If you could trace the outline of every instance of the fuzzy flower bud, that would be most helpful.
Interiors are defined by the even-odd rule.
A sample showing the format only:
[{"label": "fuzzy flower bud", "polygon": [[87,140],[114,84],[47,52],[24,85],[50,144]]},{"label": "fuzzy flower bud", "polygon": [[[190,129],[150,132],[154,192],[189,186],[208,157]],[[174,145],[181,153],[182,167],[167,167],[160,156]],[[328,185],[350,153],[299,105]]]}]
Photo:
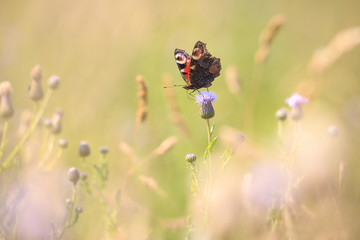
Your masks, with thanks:
[{"label": "fuzzy flower bud", "polygon": [[59,147],[63,149],[67,148],[68,145],[68,141],[65,139],[59,139],[58,142]]},{"label": "fuzzy flower bud", "polygon": [[82,141],[79,145],[78,152],[79,150],[79,155],[82,157],[86,157],[90,155],[90,148],[87,142],[86,141]]},{"label": "fuzzy flower bud", "polygon": [[284,109],[280,109],[278,110],[277,110],[275,115],[277,120],[280,121],[285,121],[287,117],[287,111]]},{"label": "fuzzy flower bud", "polygon": [[77,181],[79,180],[80,174],[77,168],[75,168],[73,167],[69,169],[67,175],[67,179],[75,185],[76,185]]},{"label": "fuzzy flower bud", "polygon": [[108,147],[104,146],[100,147],[100,153],[103,154],[107,154],[109,150]]},{"label": "fuzzy flower bud", "polygon": [[202,91],[204,92],[201,92],[195,96],[196,101],[200,106],[201,104],[200,113],[201,118],[205,119],[209,119],[213,117],[214,117],[215,113],[212,103],[213,102],[216,100],[216,94],[212,92],[206,91]]},{"label": "fuzzy flower bud", "polygon": [[60,133],[62,129],[62,125],[61,123],[63,115],[63,111],[61,110],[57,110],[54,114],[52,120],[52,122],[51,133],[55,134],[59,134]]},{"label": "fuzzy flower bud", "polygon": [[40,66],[41,65],[37,65],[32,69],[31,74],[31,76],[32,80],[28,89],[29,94],[30,98],[34,101],[38,101],[42,99],[44,95],[43,89],[42,86],[42,70]]},{"label": "fuzzy flower bud", "polygon": [[188,162],[193,164],[193,162],[194,164],[197,158],[195,154],[191,153],[192,154],[188,154],[185,156],[185,160]]},{"label": "fuzzy flower bud", "polygon": [[6,119],[12,117],[14,113],[14,111],[10,97],[12,93],[12,88],[10,82],[3,82],[1,83],[0,84],[0,116]]}]

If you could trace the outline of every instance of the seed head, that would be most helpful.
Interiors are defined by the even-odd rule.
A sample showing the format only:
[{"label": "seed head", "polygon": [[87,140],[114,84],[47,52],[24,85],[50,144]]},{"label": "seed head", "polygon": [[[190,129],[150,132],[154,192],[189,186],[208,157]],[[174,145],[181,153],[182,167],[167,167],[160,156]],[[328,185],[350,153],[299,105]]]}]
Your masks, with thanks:
[{"label": "seed head", "polygon": [[154,151],[155,154],[160,156],[164,154],[172,148],[178,141],[177,137],[173,136],[166,138]]},{"label": "seed head", "polygon": [[140,123],[145,121],[147,117],[147,86],[145,82],[144,77],[141,75],[137,75],[136,77],[136,81],[138,85],[138,107],[136,117],[136,121]]},{"label": "seed head", "polygon": [[76,185],[77,181],[78,182],[80,175],[80,174],[77,168],[73,167],[69,169],[67,175],[67,179],[75,185]]},{"label": "seed head", "polygon": [[241,88],[240,87],[238,74],[237,70],[235,66],[229,66],[226,70],[225,79],[229,90],[232,94],[236,94],[239,93]]},{"label": "seed head", "polygon": [[90,148],[87,142],[86,141],[82,141],[79,145],[79,155],[82,157],[86,157],[90,155]]}]

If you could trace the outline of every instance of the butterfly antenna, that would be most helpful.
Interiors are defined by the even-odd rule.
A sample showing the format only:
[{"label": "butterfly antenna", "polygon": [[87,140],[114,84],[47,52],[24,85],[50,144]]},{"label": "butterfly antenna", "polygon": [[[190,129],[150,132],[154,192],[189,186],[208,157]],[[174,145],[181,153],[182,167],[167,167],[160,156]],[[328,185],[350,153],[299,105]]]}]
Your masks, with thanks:
[{"label": "butterfly antenna", "polygon": [[174,85],[172,86],[163,86],[163,88],[168,88],[179,87],[183,87],[187,85]]}]

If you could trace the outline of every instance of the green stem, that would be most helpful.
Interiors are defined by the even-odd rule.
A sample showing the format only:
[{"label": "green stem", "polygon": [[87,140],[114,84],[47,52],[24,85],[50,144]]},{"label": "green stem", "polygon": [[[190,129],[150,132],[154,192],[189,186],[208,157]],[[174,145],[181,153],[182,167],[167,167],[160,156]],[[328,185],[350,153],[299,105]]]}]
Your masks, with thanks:
[{"label": "green stem", "polygon": [[61,148],[58,153],[56,157],[54,159],[47,167],[48,170],[52,170],[57,162],[58,162],[61,157],[64,150]]},{"label": "green stem", "polygon": [[[206,222],[208,219],[208,202],[209,204],[212,188],[212,179],[213,181],[212,172],[212,164],[211,153],[209,150],[207,162],[208,162],[209,173],[208,188],[207,196],[206,213]],[[211,144],[211,129],[209,119],[206,119],[207,126],[208,140],[208,148]]]},{"label": "green stem", "polygon": [[43,101],[41,106],[30,125],[30,126],[26,132],[23,137],[15,147],[11,153],[9,155],[4,162],[0,167],[0,173],[5,169],[9,168],[12,166],[12,162],[13,158],[17,155],[25,143],[26,141],[33,132],[37,126],[41,118],[42,117],[48,102],[52,93],[52,89],[48,89],[48,90]]},{"label": "green stem", "polygon": [[72,215],[74,210],[74,206],[76,198],[76,186],[77,185],[73,184],[73,188],[70,208],[68,210],[68,216],[66,220],[65,224],[63,228],[58,236],[57,240],[60,240],[63,236],[66,230],[72,226],[75,221],[72,221]]},{"label": "green stem", "polygon": [[6,144],[7,138],[8,122],[7,120],[4,121],[3,130],[1,142],[0,151],[0,158],[1,158],[4,152],[4,151]]}]

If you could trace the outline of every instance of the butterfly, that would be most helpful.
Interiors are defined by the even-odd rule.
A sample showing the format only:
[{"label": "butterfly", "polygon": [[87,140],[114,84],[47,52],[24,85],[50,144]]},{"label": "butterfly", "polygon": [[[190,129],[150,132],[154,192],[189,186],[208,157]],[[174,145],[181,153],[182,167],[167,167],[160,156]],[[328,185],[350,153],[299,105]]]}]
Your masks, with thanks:
[{"label": "butterfly", "polygon": [[183,50],[179,49],[175,49],[174,55],[176,63],[183,78],[186,84],[183,88],[188,90],[193,89],[194,91],[203,88],[207,88],[211,86],[214,79],[220,75],[221,66],[220,59],[213,56],[207,51],[205,42],[198,41],[195,45],[192,52],[191,56]]}]

